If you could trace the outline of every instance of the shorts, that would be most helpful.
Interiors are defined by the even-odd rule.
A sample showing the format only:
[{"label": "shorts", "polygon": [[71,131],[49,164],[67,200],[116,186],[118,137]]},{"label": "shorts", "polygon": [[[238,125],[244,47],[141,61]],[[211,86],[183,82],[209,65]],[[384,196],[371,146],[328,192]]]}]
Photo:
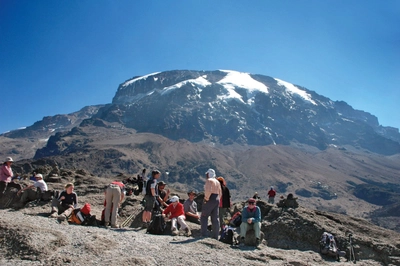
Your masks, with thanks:
[{"label": "shorts", "polygon": [[155,202],[155,198],[154,196],[146,195],[145,198],[145,202],[146,200],[145,204],[144,211],[148,211],[151,212],[153,210]]}]

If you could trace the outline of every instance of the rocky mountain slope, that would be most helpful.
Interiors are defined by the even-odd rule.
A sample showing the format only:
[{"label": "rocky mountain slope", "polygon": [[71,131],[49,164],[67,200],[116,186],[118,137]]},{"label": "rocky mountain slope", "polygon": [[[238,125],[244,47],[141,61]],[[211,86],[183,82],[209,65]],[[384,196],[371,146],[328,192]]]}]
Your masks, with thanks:
[{"label": "rocky mountain slope", "polygon": [[[349,233],[353,234],[353,241],[359,265],[398,265],[400,261],[400,234],[371,224],[365,220],[344,215],[308,209],[301,206],[296,209],[282,209],[260,200],[257,204],[262,212],[262,230],[265,236],[261,245],[257,248],[250,246],[243,247],[231,246],[209,238],[200,238],[200,229],[198,225],[189,222],[193,235],[189,237],[164,235],[160,236],[147,234],[141,227],[141,217],[142,207],[140,203],[142,196],[127,196],[121,207],[118,220],[120,224],[133,214],[133,218],[125,227],[118,229],[107,229],[103,227],[90,227],[58,222],[54,219],[49,218],[50,202],[30,203],[18,210],[8,209],[0,210],[0,239],[1,265],[81,265],[120,265],[124,264],[151,265],[229,265],[237,263],[245,265],[294,265],[302,266],[311,265],[349,265],[345,258],[341,257],[339,262],[319,254],[319,238],[323,231],[328,231],[335,234],[342,250],[347,250]],[[108,178],[96,177],[81,169],[74,170],[59,168],[60,179],[47,178],[49,189],[60,190],[65,182],[74,182],[81,206],[86,202],[92,203],[91,213],[100,219],[104,198],[103,189],[112,180],[124,180],[128,176],[120,175]],[[172,186],[167,186],[171,193],[179,195],[182,199],[186,199],[186,194]],[[243,208],[243,201],[237,201],[230,210],[231,214]],[[21,185],[28,185],[29,181],[20,181]],[[44,167],[37,170],[47,171]]]}]

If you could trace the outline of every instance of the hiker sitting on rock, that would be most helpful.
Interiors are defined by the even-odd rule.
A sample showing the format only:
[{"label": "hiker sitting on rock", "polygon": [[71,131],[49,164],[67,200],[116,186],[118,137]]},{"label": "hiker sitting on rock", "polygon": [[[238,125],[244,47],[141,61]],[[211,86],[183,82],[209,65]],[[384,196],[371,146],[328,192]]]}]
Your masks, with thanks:
[{"label": "hiker sitting on rock", "polygon": [[186,220],[195,223],[200,224],[200,216],[197,210],[197,204],[194,200],[194,199],[196,196],[197,195],[195,191],[192,190],[188,192],[188,194],[189,198],[183,203]]},{"label": "hiker sitting on rock", "polygon": [[185,231],[185,236],[189,236],[191,235],[191,231],[185,221],[185,217],[183,205],[179,202],[179,197],[177,196],[172,196],[170,200],[171,203],[168,206],[163,212],[163,218],[167,217],[172,220],[171,221],[171,227],[172,235],[178,235],[179,233],[177,226],[177,222],[179,224],[181,228],[180,229]]},{"label": "hiker sitting on rock", "polygon": [[297,208],[299,205],[297,201],[297,198],[294,198],[292,193],[289,193],[286,199],[281,199],[277,204],[278,207],[287,208]]},{"label": "hiker sitting on rock", "polygon": [[240,226],[240,238],[241,236],[240,245],[244,246],[246,234],[251,228],[252,230],[253,228],[256,239],[256,245],[258,246],[260,244],[260,240],[261,218],[261,213],[260,208],[256,205],[256,201],[254,198],[250,198],[249,200],[248,198],[248,205],[244,207],[244,208],[242,212],[242,222]]},{"label": "hiker sitting on rock", "polygon": [[167,207],[168,207],[169,201],[170,190],[169,189],[165,189],[166,183],[162,181],[161,181],[157,183],[158,191],[158,195],[159,197],[157,199],[160,204],[160,206],[164,208]]},{"label": "hiker sitting on rock", "polygon": [[61,192],[59,196],[58,197],[54,197],[52,201],[52,209],[50,217],[55,218],[59,218],[57,219],[61,222],[65,220],[69,217],[74,209],[75,208],[77,208],[78,204],[78,199],[77,194],[73,191],[75,186],[71,183],[69,183],[65,185],[65,190]]},{"label": "hiker sitting on rock", "polygon": [[43,178],[42,174],[36,174],[35,177],[36,181],[31,185],[24,188],[18,191],[17,195],[21,195],[20,202],[21,203],[20,207],[24,206],[26,202],[40,199],[41,195],[41,192],[47,191],[48,189],[47,185]]}]

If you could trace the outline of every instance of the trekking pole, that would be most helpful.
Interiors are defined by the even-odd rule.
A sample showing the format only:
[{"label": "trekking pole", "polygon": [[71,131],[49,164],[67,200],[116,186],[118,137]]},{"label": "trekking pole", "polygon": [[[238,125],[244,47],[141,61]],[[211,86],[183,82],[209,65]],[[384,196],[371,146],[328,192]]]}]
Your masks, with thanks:
[{"label": "trekking pole", "polygon": [[125,221],[121,223],[121,227],[124,227],[131,223],[134,218],[138,213],[139,212],[135,212],[131,214]]},{"label": "trekking pole", "polygon": [[352,241],[352,235],[350,232],[349,237],[349,260],[347,261],[350,261],[354,263],[355,265],[356,261],[355,255],[354,248]]}]

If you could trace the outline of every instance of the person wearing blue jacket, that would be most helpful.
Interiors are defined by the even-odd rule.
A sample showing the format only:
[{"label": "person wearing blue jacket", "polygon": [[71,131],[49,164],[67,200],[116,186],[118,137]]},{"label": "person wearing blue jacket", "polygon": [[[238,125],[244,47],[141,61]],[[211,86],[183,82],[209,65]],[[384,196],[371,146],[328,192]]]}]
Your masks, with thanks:
[{"label": "person wearing blue jacket", "polygon": [[247,202],[248,204],[249,205],[245,206],[242,212],[242,222],[240,226],[240,235],[241,239],[240,241],[240,245],[243,246],[245,242],[245,237],[248,230],[252,229],[254,230],[256,239],[257,239],[256,243],[257,247],[260,243],[260,239],[261,219],[261,213],[260,208],[256,205],[256,201],[254,198],[250,198]]}]

